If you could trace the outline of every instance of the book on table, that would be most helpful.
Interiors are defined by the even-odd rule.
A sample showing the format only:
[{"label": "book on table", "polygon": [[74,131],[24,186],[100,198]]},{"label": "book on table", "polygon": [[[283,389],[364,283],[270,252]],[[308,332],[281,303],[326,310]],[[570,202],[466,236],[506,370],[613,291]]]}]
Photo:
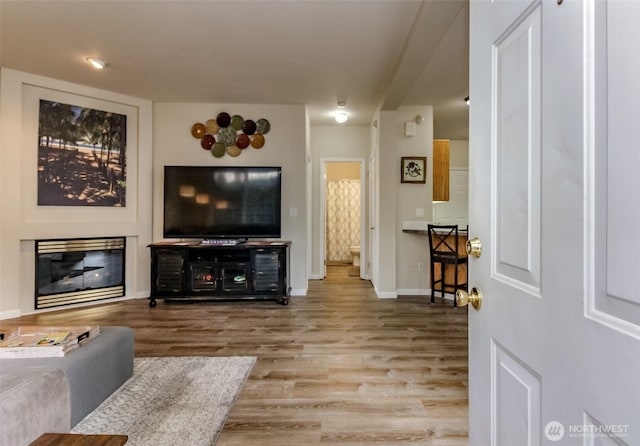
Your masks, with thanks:
[{"label": "book on table", "polygon": [[0,358],[27,358],[60,357],[64,356],[100,334],[99,326],[53,327],[29,326],[23,326],[7,336],[0,344]]}]

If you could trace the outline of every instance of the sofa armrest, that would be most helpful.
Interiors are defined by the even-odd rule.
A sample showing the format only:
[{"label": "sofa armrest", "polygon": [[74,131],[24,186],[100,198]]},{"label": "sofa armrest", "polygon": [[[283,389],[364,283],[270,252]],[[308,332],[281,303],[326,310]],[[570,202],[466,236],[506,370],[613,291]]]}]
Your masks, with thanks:
[{"label": "sofa armrest", "polygon": [[33,441],[46,432],[69,432],[71,415],[69,381],[61,368],[41,367],[26,367],[21,369],[4,372],[0,372],[0,425],[0,444],[4,446],[23,446]]}]

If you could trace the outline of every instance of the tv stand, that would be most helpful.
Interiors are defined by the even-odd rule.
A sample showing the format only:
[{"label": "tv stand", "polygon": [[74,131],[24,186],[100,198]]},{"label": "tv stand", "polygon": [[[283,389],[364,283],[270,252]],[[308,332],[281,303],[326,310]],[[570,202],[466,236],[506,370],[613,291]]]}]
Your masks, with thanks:
[{"label": "tv stand", "polygon": [[274,300],[283,305],[287,305],[290,294],[290,288],[288,284],[289,270],[289,241],[246,241],[230,244],[191,242],[176,243],[170,242],[160,242],[149,245],[151,252],[151,294],[149,298],[149,307],[156,307],[156,299],[163,299],[167,302],[185,302],[235,300]]}]

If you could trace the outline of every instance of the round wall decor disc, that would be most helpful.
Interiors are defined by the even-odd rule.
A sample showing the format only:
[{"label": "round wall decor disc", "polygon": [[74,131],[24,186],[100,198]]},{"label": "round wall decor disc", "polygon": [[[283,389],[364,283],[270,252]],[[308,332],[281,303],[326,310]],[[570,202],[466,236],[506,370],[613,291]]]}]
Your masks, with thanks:
[{"label": "round wall decor disc", "polygon": [[234,130],[238,131],[242,129],[242,126],[244,122],[244,119],[239,115],[233,115],[231,118],[231,126]]},{"label": "round wall decor disc", "polygon": [[202,138],[205,134],[205,128],[204,124],[200,123],[194,123],[191,129],[191,133],[194,138],[198,138],[198,139]]},{"label": "round wall decor disc", "polygon": [[251,139],[251,143],[250,143],[253,148],[259,149],[263,147],[265,143],[264,135],[257,133],[253,135]]},{"label": "round wall decor disc", "polygon": [[211,147],[211,152],[213,156],[218,158],[224,156],[225,152],[225,147],[224,143],[218,142],[217,142]]},{"label": "round wall decor disc", "polygon": [[270,124],[268,120],[263,118],[256,120],[256,132],[259,133],[263,134],[263,135],[268,133],[270,129]]},{"label": "round wall decor disc", "polygon": [[244,149],[248,147],[250,143],[250,139],[248,135],[247,135],[243,133],[239,135],[238,136],[236,140],[236,146],[240,148],[240,149]]},{"label": "round wall decor disc", "polygon": [[225,112],[222,112],[217,115],[216,121],[219,127],[224,128],[228,127],[231,121],[231,118],[229,114]]},{"label": "round wall decor disc", "polygon": [[230,156],[235,157],[239,156],[242,151],[239,147],[235,146],[232,146],[227,148],[227,152]]},{"label": "round wall decor disc", "polygon": [[218,132],[219,128],[219,127],[215,119],[210,119],[205,122],[206,127],[206,133],[209,134],[214,135]]},{"label": "round wall decor disc", "polygon": [[215,139],[213,135],[207,134],[205,134],[201,140],[201,144],[202,148],[209,151],[215,142]]},{"label": "round wall decor disc", "polygon": [[242,126],[242,130],[245,134],[250,135],[254,134],[256,130],[256,123],[252,120],[245,120]]}]

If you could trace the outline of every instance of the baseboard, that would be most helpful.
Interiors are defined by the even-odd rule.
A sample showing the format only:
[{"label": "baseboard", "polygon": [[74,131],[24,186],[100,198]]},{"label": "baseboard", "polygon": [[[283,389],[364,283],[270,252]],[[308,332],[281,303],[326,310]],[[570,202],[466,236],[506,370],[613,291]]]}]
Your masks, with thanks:
[{"label": "baseboard", "polygon": [[374,290],[378,298],[383,299],[393,299],[397,298],[397,292],[385,292],[378,290],[374,285]]},{"label": "baseboard", "polygon": [[430,296],[430,293],[428,289],[398,289],[397,292],[398,295],[415,296]]},{"label": "baseboard", "polygon": [[21,314],[20,310],[15,309],[17,310],[11,310],[0,312],[0,320],[16,318],[21,316]]},{"label": "baseboard", "polygon": [[307,289],[291,289],[290,292],[290,296],[306,296],[307,292]]},{"label": "baseboard", "polygon": [[323,280],[325,277],[323,275],[319,274],[312,274],[307,278],[310,280]]}]

